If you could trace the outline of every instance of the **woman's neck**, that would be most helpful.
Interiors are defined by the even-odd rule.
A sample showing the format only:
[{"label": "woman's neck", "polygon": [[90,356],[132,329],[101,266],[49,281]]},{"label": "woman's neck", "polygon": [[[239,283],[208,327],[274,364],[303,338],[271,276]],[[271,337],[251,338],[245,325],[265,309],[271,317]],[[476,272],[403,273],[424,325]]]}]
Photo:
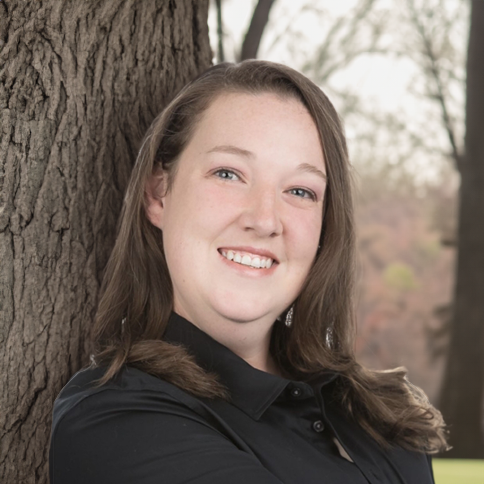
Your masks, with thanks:
[{"label": "woman's neck", "polygon": [[226,347],[253,367],[259,370],[267,372],[276,375],[281,376],[281,372],[270,352],[270,344],[272,329],[274,322],[270,317],[265,318],[255,321],[246,321],[242,322],[229,320],[218,315],[203,317],[199,314],[186,314],[185,311],[175,308],[175,312],[191,322],[218,342]]}]

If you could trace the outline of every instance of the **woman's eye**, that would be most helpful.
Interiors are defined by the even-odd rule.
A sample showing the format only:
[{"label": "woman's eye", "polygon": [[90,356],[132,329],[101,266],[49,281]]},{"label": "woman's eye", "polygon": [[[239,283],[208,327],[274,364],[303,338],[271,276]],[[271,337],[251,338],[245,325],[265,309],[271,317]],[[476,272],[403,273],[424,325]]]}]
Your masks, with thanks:
[{"label": "woman's eye", "polygon": [[312,200],[316,200],[316,196],[314,192],[301,188],[294,188],[288,191],[292,193],[298,197],[303,198],[308,198]]},{"label": "woman's eye", "polygon": [[235,180],[239,178],[238,175],[231,170],[227,169],[220,169],[214,172],[214,174],[218,177],[225,180]]}]

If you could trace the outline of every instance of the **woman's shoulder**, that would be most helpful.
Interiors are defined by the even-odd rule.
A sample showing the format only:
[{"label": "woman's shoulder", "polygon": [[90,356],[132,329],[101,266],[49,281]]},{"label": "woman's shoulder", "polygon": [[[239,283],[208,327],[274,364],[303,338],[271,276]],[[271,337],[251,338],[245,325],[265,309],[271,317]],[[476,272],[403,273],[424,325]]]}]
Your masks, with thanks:
[{"label": "woman's shoulder", "polygon": [[69,381],[62,390],[54,403],[53,416],[53,433],[65,418],[73,418],[77,421],[84,418],[92,419],[95,415],[104,416],[114,412],[118,413],[127,412],[135,413],[148,412],[169,413],[174,411],[178,412],[184,408],[189,415],[203,415],[207,412],[205,405],[198,399],[170,383],[133,367],[125,366],[115,377],[104,384],[99,383],[105,372],[105,368],[91,366],[76,373]]},{"label": "woman's shoulder", "polygon": [[[229,482],[242,484],[248,481],[269,484],[281,484],[258,463],[250,453],[242,452],[222,423],[204,402],[163,380],[131,367],[126,367],[114,379],[103,385],[97,383],[104,374],[103,368],[88,368],[77,373],[65,386],[55,403],[50,449],[50,467],[51,483],[58,484],[97,484],[115,482],[119,484],[130,483],[154,484],[161,481],[176,484],[185,482],[216,483]],[[244,473],[234,475],[234,468],[244,469]]]},{"label": "woman's shoulder", "polygon": [[105,374],[106,367],[92,365],[75,373],[64,387],[60,393],[58,399],[91,396],[104,391],[117,391],[124,392],[149,390],[159,392],[163,392],[170,391],[173,385],[160,378],[156,377],[136,368],[125,365],[114,377],[104,384],[99,383]]}]

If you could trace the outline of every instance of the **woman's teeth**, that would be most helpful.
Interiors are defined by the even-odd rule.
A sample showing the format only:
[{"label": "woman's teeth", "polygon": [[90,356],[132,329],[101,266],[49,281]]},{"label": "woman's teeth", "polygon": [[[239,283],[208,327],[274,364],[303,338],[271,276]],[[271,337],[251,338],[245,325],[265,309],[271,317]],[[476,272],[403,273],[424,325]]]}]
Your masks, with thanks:
[{"label": "woman's teeth", "polygon": [[227,251],[221,251],[222,255],[229,260],[237,263],[255,268],[264,268],[269,269],[272,265],[274,261],[270,258],[262,258],[258,256],[254,256],[252,257],[246,254],[243,255],[234,251],[231,250]]}]

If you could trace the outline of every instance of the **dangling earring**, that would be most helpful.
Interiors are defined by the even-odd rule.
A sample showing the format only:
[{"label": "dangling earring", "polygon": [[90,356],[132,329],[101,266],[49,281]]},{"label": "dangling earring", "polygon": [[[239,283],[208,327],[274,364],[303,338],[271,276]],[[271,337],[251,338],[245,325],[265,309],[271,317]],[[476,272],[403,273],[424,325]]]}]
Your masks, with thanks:
[{"label": "dangling earring", "polygon": [[292,325],[293,317],[293,306],[291,306],[291,307],[287,313],[286,315],[285,322],[286,327],[290,327]]}]

